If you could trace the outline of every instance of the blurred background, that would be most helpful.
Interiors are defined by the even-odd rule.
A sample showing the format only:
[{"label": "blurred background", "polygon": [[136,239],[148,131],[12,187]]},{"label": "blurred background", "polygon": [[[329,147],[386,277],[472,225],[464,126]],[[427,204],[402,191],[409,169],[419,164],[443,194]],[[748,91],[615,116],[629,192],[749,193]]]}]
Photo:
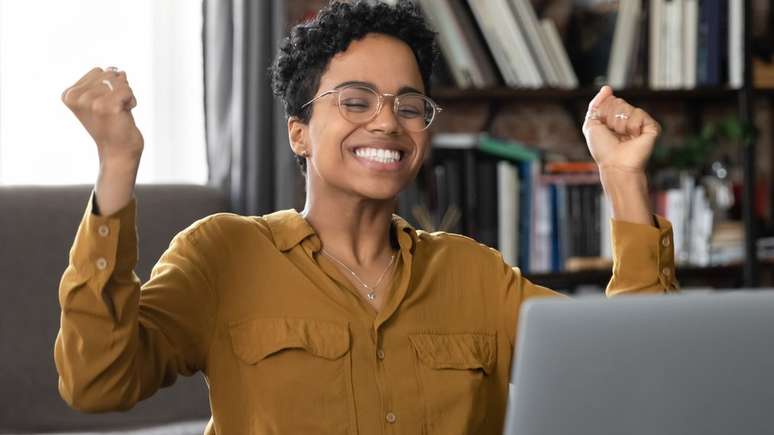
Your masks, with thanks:
[{"label": "blurred background", "polygon": [[[611,84],[618,95],[652,114],[664,127],[648,170],[654,211],[673,222],[678,281],[685,290],[708,291],[719,288],[757,288],[774,285],[774,151],[774,7],[766,0],[416,0],[438,35],[442,57],[430,95],[445,109],[432,127],[433,149],[415,183],[401,193],[398,213],[420,229],[459,232],[496,248],[532,281],[571,294],[602,294],[611,273],[609,217],[596,170],[579,129],[588,103],[602,84]],[[197,376],[126,413],[86,417],[68,409],[58,396],[51,351],[58,326],[57,282],[67,264],[67,254],[98,172],[97,154],[91,138],[60,100],[61,93],[92,68],[114,66],[126,71],[139,105],[132,111],[146,141],[138,178],[138,230],[141,242],[137,272],[143,280],[174,235],[198,218],[222,210],[255,216],[290,207],[303,208],[303,180],[290,151],[282,108],[272,96],[267,68],[288,28],[314,16],[325,0],[0,0],[0,287],[7,298],[0,312],[0,354],[13,356],[0,363],[0,382],[6,393],[0,404],[0,433],[48,433],[65,430],[102,431],[127,427],[143,433],[200,433],[209,414],[205,386]]]}]

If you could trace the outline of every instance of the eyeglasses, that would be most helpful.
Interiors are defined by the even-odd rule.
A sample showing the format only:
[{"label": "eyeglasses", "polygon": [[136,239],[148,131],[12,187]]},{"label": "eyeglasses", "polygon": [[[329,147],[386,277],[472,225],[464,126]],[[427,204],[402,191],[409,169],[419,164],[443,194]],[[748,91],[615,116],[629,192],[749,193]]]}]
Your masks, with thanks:
[{"label": "eyeglasses", "polygon": [[416,132],[426,130],[435,118],[442,110],[433,100],[423,94],[412,92],[397,95],[385,93],[381,94],[370,88],[362,85],[352,84],[324,92],[301,106],[301,110],[319,99],[329,94],[337,93],[338,98],[337,103],[340,114],[347,120],[355,124],[364,124],[375,118],[381,111],[385,97],[393,97],[393,111],[401,126],[409,131]]}]

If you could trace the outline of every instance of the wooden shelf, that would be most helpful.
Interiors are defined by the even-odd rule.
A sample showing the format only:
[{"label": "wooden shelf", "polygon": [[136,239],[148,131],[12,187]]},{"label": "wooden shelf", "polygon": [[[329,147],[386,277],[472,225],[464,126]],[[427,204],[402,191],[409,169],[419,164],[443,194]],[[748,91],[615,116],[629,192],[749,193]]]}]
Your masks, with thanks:
[{"label": "wooden shelf", "polygon": [[[568,100],[591,99],[597,92],[598,88],[560,89],[551,88],[533,89],[521,89],[502,87],[486,89],[463,89],[446,87],[437,89],[431,93],[433,98],[440,102],[483,100]],[[740,90],[727,88],[701,88],[686,90],[654,90],[647,88],[631,88],[616,91],[616,95],[624,99],[645,100],[731,100],[737,98]],[[756,95],[774,96],[774,89],[758,89],[754,91]]]},{"label": "wooden shelf", "polygon": [[[708,267],[678,267],[676,275],[681,287],[694,286],[722,288],[731,288],[743,286],[743,266],[740,264]],[[588,270],[569,272],[525,274],[525,277],[534,283],[556,290],[568,290],[572,293],[575,287],[582,285],[598,286],[604,289],[611,277],[611,269],[601,269],[599,270]],[[768,267],[769,273],[762,277],[764,283],[771,283],[774,278],[773,267]],[[760,264],[773,264],[763,260]]]}]

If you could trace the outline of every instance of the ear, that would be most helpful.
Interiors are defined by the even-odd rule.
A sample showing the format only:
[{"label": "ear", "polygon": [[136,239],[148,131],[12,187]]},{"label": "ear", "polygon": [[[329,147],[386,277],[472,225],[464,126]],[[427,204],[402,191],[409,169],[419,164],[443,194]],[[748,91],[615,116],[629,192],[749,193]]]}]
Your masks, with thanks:
[{"label": "ear", "polygon": [[288,118],[288,137],[291,148],[296,155],[304,155],[305,152],[309,153],[307,142],[307,129],[308,125],[301,121],[298,117],[293,116]]}]

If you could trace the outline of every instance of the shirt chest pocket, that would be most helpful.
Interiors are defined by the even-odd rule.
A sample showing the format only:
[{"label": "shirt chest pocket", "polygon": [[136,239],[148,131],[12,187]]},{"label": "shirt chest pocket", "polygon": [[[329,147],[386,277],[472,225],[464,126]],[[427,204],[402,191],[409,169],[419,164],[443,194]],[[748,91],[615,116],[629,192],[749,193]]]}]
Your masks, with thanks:
[{"label": "shirt chest pocket", "polygon": [[491,376],[495,367],[497,346],[495,334],[416,334],[408,336],[416,356],[416,372],[421,396],[425,406],[427,433],[447,435],[477,433],[486,421],[486,412],[490,404],[488,400],[495,386]]},{"label": "shirt chest pocket", "polygon": [[347,324],[313,319],[261,318],[236,322],[229,326],[233,352],[237,359],[249,408],[247,412],[255,419],[252,428],[257,433],[309,433],[356,434],[352,381],[349,330]]}]

